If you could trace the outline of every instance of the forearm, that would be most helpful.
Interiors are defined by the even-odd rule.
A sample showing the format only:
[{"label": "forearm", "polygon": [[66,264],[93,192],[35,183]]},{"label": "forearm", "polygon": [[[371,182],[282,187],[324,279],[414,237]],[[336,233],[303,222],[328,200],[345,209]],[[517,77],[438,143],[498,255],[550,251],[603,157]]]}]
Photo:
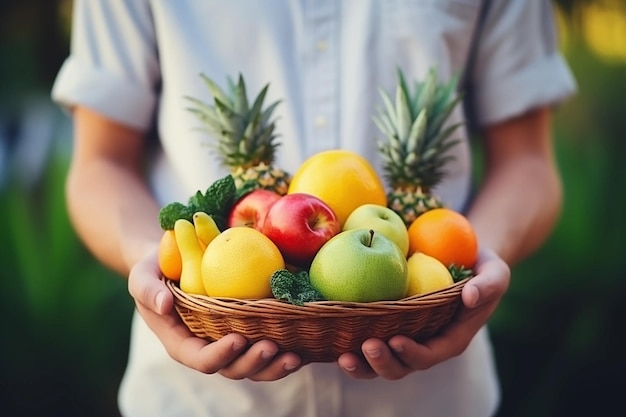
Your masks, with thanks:
[{"label": "forearm", "polygon": [[555,225],[561,206],[562,193],[558,176],[543,164],[532,161],[520,162],[519,166],[512,166],[500,173],[487,178],[482,190],[477,197],[469,212],[469,217],[478,234],[480,245],[491,248],[510,264],[518,262],[538,248],[547,238]]},{"label": "forearm", "polygon": [[86,167],[70,170],[67,183],[67,199],[69,214],[76,231],[87,247],[102,263],[123,275],[127,275],[131,267],[158,243],[160,232],[157,221],[158,208],[140,179],[108,161],[97,161]]},{"label": "forearm", "polygon": [[[551,146],[549,122],[549,113],[545,111],[528,115],[507,125],[493,130],[489,133],[491,141],[487,146],[488,151],[487,172],[480,190],[469,211],[468,215],[478,234],[480,245],[492,249],[509,264],[514,264],[529,255],[544,243],[552,231],[560,213],[562,201],[562,187]],[[530,123],[523,122],[530,117]]]},{"label": "forearm", "polygon": [[76,231],[90,251],[105,265],[125,276],[133,265],[157,247],[162,232],[158,223],[158,206],[145,183],[142,173],[143,157],[143,134],[117,125],[86,109],[77,108],[74,112],[75,130],[74,154],[66,182],[66,194],[69,216]]}]

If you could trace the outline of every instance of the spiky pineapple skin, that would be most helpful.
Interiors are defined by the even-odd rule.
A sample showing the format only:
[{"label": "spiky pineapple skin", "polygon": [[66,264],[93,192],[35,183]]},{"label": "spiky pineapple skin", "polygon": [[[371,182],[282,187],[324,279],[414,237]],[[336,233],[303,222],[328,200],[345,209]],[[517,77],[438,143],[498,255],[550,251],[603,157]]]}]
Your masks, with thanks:
[{"label": "spiky pineapple skin", "polygon": [[284,171],[272,165],[268,165],[262,162],[257,165],[247,168],[239,166],[232,173],[237,189],[241,188],[243,184],[253,180],[257,184],[257,188],[260,188],[273,191],[282,196],[286,195],[288,190],[289,184],[291,179],[291,175]]},{"label": "spiky pineapple skin", "polygon": [[435,195],[428,192],[424,192],[420,186],[414,189],[400,188],[394,189],[387,194],[387,203],[388,207],[398,214],[402,219],[408,228],[414,220],[422,214],[432,209],[445,207],[443,201]]}]

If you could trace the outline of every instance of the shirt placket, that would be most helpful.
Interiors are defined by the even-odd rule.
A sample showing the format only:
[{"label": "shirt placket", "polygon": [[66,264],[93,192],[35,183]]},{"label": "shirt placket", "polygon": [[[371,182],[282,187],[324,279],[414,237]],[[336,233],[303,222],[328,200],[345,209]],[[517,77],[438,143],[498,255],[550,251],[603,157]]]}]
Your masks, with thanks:
[{"label": "shirt placket", "polygon": [[305,80],[307,105],[306,114],[307,136],[307,151],[309,155],[326,149],[337,148],[339,144],[338,137],[339,130],[337,113],[338,107],[338,48],[338,2],[331,0],[321,1],[307,0],[305,10],[306,55],[305,70]]}]

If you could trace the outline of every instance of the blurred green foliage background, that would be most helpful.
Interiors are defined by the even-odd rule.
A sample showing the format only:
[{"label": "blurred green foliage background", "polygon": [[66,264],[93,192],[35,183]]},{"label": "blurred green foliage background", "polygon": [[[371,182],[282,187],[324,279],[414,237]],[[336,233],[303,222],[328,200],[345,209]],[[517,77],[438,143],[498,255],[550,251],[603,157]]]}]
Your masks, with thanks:
[{"label": "blurred green foliage background", "polygon": [[[65,210],[63,184],[69,158],[71,131],[67,117],[49,101],[49,90],[60,65],[68,52],[72,0],[24,0],[20,2],[0,2],[0,217],[0,308],[3,336],[0,364],[0,408],[3,416],[117,416],[116,393],[126,360],[130,319],[133,307],[124,280],[99,265],[84,248],[71,229]],[[604,415],[621,406],[621,379],[626,370],[623,354],[626,348],[622,304],[626,287],[622,265],[626,203],[626,173],[623,159],[626,154],[626,115],[622,98],[626,88],[626,2],[622,0],[555,0],[563,51],[580,86],[578,96],[558,108],[555,117],[556,148],[565,186],[565,206],[560,222],[547,244],[528,260],[514,268],[512,286],[490,324],[502,381],[503,403],[498,417]]]}]

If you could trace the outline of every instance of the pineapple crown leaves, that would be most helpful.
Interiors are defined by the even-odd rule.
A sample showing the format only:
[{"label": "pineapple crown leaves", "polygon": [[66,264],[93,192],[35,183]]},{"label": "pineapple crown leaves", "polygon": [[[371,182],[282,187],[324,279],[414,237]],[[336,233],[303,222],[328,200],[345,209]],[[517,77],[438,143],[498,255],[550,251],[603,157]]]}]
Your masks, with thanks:
[{"label": "pineapple crown leaves", "polygon": [[444,128],[445,122],[462,98],[462,94],[457,94],[458,77],[454,77],[446,84],[438,83],[436,69],[431,68],[424,81],[415,81],[411,89],[401,69],[397,69],[397,82],[394,101],[385,90],[379,89],[383,105],[372,119],[387,140],[378,142],[378,148],[382,158],[387,178],[394,186],[418,185],[427,189],[432,187],[442,180],[445,175],[444,167],[453,157],[445,153],[459,142],[450,136],[462,123],[453,124]]},{"label": "pineapple crown leaves", "polygon": [[281,101],[277,101],[264,108],[264,102],[270,84],[265,85],[257,95],[251,105],[248,99],[244,78],[240,73],[237,83],[228,77],[228,91],[224,90],[205,74],[200,74],[202,79],[213,97],[213,105],[208,104],[194,97],[186,97],[193,105],[188,108],[203,124],[205,129],[216,139],[214,146],[224,165],[231,167],[249,167],[264,162],[269,165],[273,162],[279,143],[275,140],[278,136],[275,132],[275,122],[272,118],[273,112]]}]

